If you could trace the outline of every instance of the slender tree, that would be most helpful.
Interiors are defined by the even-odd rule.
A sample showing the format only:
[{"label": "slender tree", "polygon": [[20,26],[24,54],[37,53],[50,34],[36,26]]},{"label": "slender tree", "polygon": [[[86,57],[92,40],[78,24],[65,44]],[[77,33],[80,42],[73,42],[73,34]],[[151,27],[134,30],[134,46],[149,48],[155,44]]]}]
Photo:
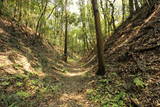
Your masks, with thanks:
[{"label": "slender tree", "polygon": [[100,20],[100,16],[98,8],[97,0],[92,0],[92,4],[94,17],[95,23],[96,36],[97,44],[97,50],[98,64],[98,70],[96,74],[99,75],[104,75],[105,73],[105,68],[104,64],[103,51],[104,53],[103,49],[103,45],[102,34]]},{"label": "slender tree", "polygon": [[0,15],[2,13],[3,3],[4,0],[0,0]]},{"label": "slender tree", "polygon": [[134,0],[136,12],[137,11],[140,9],[139,5],[138,0]]},{"label": "slender tree", "polygon": [[130,17],[132,17],[134,12],[134,5],[133,0],[129,0],[129,9]]},{"label": "slender tree", "polygon": [[125,20],[125,16],[126,12],[125,10],[126,6],[125,4],[125,0],[122,0],[122,22],[126,21]]},{"label": "slender tree", "polygon": [[114,15],[115,9],[114,4],[115,0],[112,1],[114,2],[109,1],[109,3],[112,9],[111,12],[111,21],[113,28],[114,31],[116,28],[115,20]]},{"label": "slender tree", "polygon": [[38,28],[39,30],[41,20],[45,13],[47,8],[48,2],[47,0],[45,4],[45,5],[42,11],[42,13],[41,13],[36,26],[36,33],[38,33]]},{"label": "slender tree", "polygon": [[86,8],[85,1],[84,0],[80,0],[79,2],[80,10],[80,16],[82,24],[83,38],[84,45],[83,43],[84,48],[84,52],[87,53],[85,51],[87,51],[89,49],[88,44],[88,37],[86,25]]},{"label": "slender tree", "polygon": [[67,62],[67,55],[68,57],[67,53],[67,49],[68,35],[68,17],[67,8],[68,0],[65,0],[65,34],[64,47],[64,61]]},{"label": "slender tree", "polygon": [[107,17],[106,8],[102,5],[104,5],[103,0],[100,0],[101,7],[104,20],[104,34],[107,35]]}]

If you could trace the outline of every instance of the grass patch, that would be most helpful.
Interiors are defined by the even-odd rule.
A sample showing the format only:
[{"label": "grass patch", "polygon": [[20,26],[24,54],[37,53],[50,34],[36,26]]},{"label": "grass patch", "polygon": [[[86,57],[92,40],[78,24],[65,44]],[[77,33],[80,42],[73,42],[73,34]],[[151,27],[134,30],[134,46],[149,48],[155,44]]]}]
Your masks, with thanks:
[{"label": "grass patch", "polygon": [[22,98],[26,98],[30,96],[32,96],[27,92],[23,91],[19,91],[15,94],[18,96]]}]

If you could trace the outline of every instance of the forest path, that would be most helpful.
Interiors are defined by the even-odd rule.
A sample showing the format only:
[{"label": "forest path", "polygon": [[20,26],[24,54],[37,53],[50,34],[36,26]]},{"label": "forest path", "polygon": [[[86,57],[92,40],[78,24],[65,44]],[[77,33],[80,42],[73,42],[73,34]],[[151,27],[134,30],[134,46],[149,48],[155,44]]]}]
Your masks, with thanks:
[{"label": "forest path", "polygon": [[83,64],[79,63],[80,64],[75,63],[72,63],[65,65],[65,69],[66,69],[65,73],[64,73],[60,75],[60,79],[59,81],[61,85],[61,88],[58,94],[58,99],[57,97],[56,101],[49,101],[52,102],[48,105],[51,107],[98,107],[98,105],[93,103],[88,100],[87,99],[87,93],[86,95],[87,90],[91,89],[92,88],[91,84],[94,80],[95,75],[94,77],[93,73],[89,72],[91,71],[91,68],[87,68],[80,66]]}]

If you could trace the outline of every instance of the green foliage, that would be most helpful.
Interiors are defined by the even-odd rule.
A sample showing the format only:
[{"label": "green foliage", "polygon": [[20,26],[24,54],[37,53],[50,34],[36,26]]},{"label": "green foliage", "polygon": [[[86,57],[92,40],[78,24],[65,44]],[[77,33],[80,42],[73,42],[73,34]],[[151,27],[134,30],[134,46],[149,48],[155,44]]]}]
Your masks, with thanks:
[{"label": "green foliage", "polygon": [[28,75],[22,74],[16,74],[14,78],[18,80],[25,80],[23,79],[28,78]]},{"label": "green foliage", "polygon": [[99,78],[98,82],[97,80],[96,88],[94,89],[89,90],[87,91],[88,99],[101,104],[101,107],[124,107],[126,106],[125,101],[126,103],[126,99],[128,95],[125,91],[126,90],[120,89],[119,89],[124,83],[124,81],[119,77],[118,76],[116,72],[109,72],[107,76],[108,77]]},{"label": "green foliage", "polygon": [[136,86],[144,88],[145,87],[145,83],[143,82],[141,78],[137,77],[136,78],[135,77],[133,81]]},{"label": "green foliage", "polygon": [[[23,74],[8,75],[2,76],[0,78],[0,106],[3,105],[7,106],[8,107],[23,107],[25,106],[30,107],[37,106],[40,104],[36,101],[43,101],[44,98],[46,98],[46,95],[50,95],[50,97],[53,97],[55,94],[55,92],[59,91],[60,87],[61,89],[61,85],[57,83],[58,84],[53,83],[54,81],[50,78],[43,79],[39,78],[36,74],[25,71],[25,73]],[[33,98],[34,96],[34,100]]]},{"label": "green foliage", "polygon": [[100,97],[101,97],[98,93],[97,95],[97,90],[89,89],[88,89],[86,93],[87,93],[89,99],[93,101],[98,102]]},{"label": "green foliage", "polygon": [[26,98],[32,96],[27,92],[23,91],[19,91],[15,94],[18,96],[22,98]]},{"label": "green foliage", "polygon": [[126,94],[125,92],[120,92],[118,93],[114,96],[109,99],[104,99],[106,100],[102,101],[102,107],[124,107],[125,105],[124,101]]},{"label": "green foliage", "polygon": [[98,91],[91,89],[89,90],[87,90],[87,94],[89,99],[95,102],[101,102],[102,106],[103,107],[124,107],[125,105],[124,98],[125,100],[126,94],[125,92],[120,92],[116,94],[114,95],[116,96],[110,96],[109,93],[104,94],[106,95],[101,95]]},{"label": "green foliage", "polygon": [[69,57],[68,60],[68,62],[75,62],[75,60],[73,58]]},{"label": "green foliage", "polygon": [[4,8],[3,7],[3,4],[1,0],[0,2],[0,9]]},{"label": "green foliage", "polygon": [[3,3],[4,2],[0,1],[0,14],[2,14],[3,8],[4,8]]},{"label": "green foliage", "polygon": [[60,71],[64,73],[68,72],[68,69],[67,68],[64,68]]},{"label": "green foliage", "polygon": [[[18,22],[18,24],[22,25],[22,24],[27,26],[33,29],[34,30],[36,30],[37,24],[40,20],[39,24],[38,31],[44,38],[48,40],[52,43],[59,46],[64,46],[64,36],[65,28],[64,30],[65,20],[65,12],[64,10],[65,4],[63,0],[56,0],[53,2],[50,0],[44,1],[46,0],[29,0],[31,1],[23,0],[10,0],[3,4],[6,5],[2,6],[2,2],[0,2],[0,9],[4,7],[3,12],[4,16],[10,17]],[[69,26],[68,24],[69,31],[68,29],[69,38],[68,47],[73,51],[77,53],[82,54],[88,49],[86,48],[90,49],[93,47],[95,39],[95,29],[92,11],[92,7],[90,2],[86,2],[79,0],[74,7],[76,6],[79,7],[79,13],[71,12],[72,8],[71,8],[75,2],[76,1],[69,1],[68,3],[68,7],[70,7],[67,12],[68,16],[68,20]],[[112,12],[112,8],[109,1],[104,1],[102,0],[102,3],[99,8],[101,16],[102,16],[101,21],[102,28],[104,36],[109,35],[113,32],[112,18],[114,17],[116,26],[118,26],[122,21],[122,13],[121,4],[118,0],[113,3],[115,9],[114,10],[114,15],[113,17],[111,16]],[[42,13],[45,7],[44,8],[46,1],[48,4],[46,10],[43,15]],[[125,20],[129,14],[127,9],[125,9]],[[15,43],[17,41],[12,39],[10,42]],[[125,6],[127,7],[129,2],[125,2]],[[104,12],[102,8],[104,8]],[[107,4],[109,5],[104,5]],[[107,17],[102,17],[105,16]]]},{"label": "green foliage", "polygon": [[[16,104],[16,103],[22,101],[18,98],[17,97],[15,94],[7,95],[3,93],[0,93],[0,101],[3,101],[1,102],[0,103],[0,104],[7,105],[5,106],[12,107],[17,107]],[[16,101],[16,102],[15,103],[15,101]]]},{"label": "green foliage", "polygon": [[1,82],[0,85],[3,86],[7,86],[11,83],[7,81],[3,81],[5,82]]},{"label": "green foliage", "polygon": [[14,69],[19,70],[17,69],[24,67],[22,65],[18,64],[14,64],[12,65]]},{"label": "green foliage", "polygon": [[111,80],[107,79],[100,79],[99,81],[100,83],[104,83],[108,84]]},{"label": "green foliage", "polygon": [[21,82],[16,82],[16,85],[19,87],[23,85],[23,83]]}]

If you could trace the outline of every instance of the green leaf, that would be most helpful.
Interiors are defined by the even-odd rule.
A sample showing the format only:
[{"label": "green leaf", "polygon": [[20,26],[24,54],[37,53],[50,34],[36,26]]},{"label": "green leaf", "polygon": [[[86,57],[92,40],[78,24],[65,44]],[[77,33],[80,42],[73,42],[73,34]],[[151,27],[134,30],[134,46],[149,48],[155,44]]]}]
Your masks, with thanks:
[{"label": "green leaf", "polygon": [[136,86],[141,87],[143,88],[145,85],[145,84],[142,80],[141,78],[137,77],[133,80],[133,81]]},{"label": "green leaf", "polygon": [[22,86],[24,84],[21,82],[17,82],[16,85],[18,86]]},{"label": "green leaf", "polygon": [[5,81],[1,83],[0,84],[0,85],[5,86],[7,86],[11,83],[6,81]]},{"label": "green leaf", "polygon": [[24,91],[19,91],[15,94],[18,95],[19,97],[26,98],[30,96],[30,94]]}]

